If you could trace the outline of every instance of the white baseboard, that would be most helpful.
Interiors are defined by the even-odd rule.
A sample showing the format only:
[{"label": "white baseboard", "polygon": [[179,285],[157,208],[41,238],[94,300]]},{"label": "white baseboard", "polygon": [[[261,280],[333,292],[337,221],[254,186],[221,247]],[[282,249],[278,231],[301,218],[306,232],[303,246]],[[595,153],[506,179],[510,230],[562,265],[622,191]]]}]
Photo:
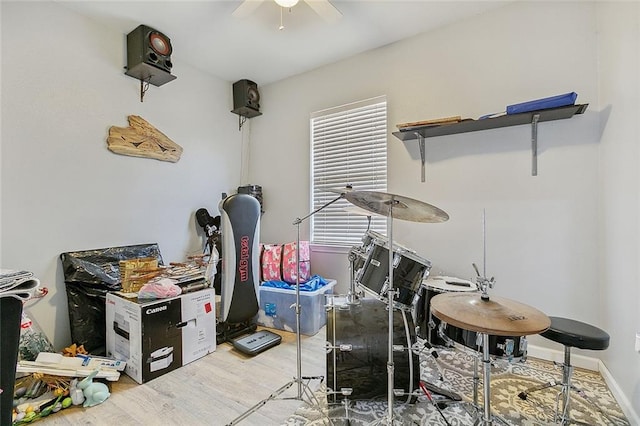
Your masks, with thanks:
[{"label": "white baseboard", "polygon": [[[599,359],[571,353],[571,364],[575,367],[586,369],[599,372],[629,421],[631,425],[640,425],[640,418],[633,408],[630,402],[621,390],[613,377],[602,361]],[[556,350],[532,345],[528,345],[527,350],[527,356],[559,363],[564,363],[564,351]]]},{"label": "white baseboard", "polygon": [[603,362],[599,361],[599,371],[616,400],[620,406],[631,425],[640,425],[640,418],[633,408],[630,402],[620,389],[617,383]]}]

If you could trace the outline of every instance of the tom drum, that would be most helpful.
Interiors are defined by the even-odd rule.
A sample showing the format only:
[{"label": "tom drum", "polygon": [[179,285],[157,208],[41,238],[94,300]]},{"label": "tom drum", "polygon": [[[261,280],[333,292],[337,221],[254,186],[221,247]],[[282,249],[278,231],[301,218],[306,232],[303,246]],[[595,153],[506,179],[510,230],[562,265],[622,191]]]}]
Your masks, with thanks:
[{"label": "tom drum", "polygon": [[[393,285],[396,295],[394,302],[404,307],[411,307],[417,297],[422,281],[428,275],[432,262],[419,256],[415,252],[393,243]],[[366,261],[357,277],[357,281],[367,293],[386,301],[388,289],[389,263],[389,245],[386,237],[378,236],[371,240]]]}]

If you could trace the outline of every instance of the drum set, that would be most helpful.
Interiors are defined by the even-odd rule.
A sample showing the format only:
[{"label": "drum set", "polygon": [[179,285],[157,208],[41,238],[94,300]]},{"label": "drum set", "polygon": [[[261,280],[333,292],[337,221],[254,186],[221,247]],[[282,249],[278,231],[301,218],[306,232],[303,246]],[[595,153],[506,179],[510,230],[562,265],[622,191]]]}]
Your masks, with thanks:
[{"label": "drum set", "polygon": [[[349,401],[387,399],[388,409],[386,417],[380,421],[388,425],[401,423],[394,411],[394,401],[414,403],[420,395],[427,393],[420,378],[419,354],[426,347],[436,351],[440,348],[462,348],[475,353],[473,409],[474,424],[487,425],[494,424],[490,409],[490,369],[492,357],[515,361],[526,359],[526,336],[541,333],[551,325],[546,315],[528,306],[508,299],[489,296],[488,288],[493,287],[494,281],[481,276],[477,268],[476,282],[445,276],[429,277],[431,262],[410,249],[393,242],[393,219],[433,223],[448,221],[447,213],[430,204],[397,195],[378,192],[337,189],[328,191],[341,193],[350,202],[365,211],[387,217],[387,236],[368,229],[362,238],[362,244],[352,247],[348,256],[351,272],[348,294],[330,297],[327,307],[326,347],[327,385],[328,403],[343,403],[348,414]],[[483,364],[484,401],[482,407],[478,401],[478,364],[481,360]],[[428,388],[455,401],[462,400],[458,396],[431,384]],[[442,411],[434,404],[443,417]]]}]

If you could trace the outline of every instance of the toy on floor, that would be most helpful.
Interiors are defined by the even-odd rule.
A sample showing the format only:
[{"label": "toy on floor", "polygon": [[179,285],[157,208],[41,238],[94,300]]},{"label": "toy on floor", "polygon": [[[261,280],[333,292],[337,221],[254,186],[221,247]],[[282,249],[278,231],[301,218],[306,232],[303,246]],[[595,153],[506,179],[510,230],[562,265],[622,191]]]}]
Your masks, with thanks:
[{"label": "toy on floor", "polygon": [[77,384],[77,387],[82,390],[85,398],[83,405],[83,407],[91,407],[99,404],[105,401],[110,395],[107,385],[98,382],[94,383],[92,380],[97,375],[99,370],[95,369],[92,373]]}]

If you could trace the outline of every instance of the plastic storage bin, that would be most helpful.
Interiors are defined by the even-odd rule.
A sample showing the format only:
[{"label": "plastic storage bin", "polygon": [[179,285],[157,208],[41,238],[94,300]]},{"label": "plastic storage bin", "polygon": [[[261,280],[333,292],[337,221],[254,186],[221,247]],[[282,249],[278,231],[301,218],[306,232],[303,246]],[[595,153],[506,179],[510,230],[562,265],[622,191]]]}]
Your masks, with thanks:
[{"label": "plastic storage bin", "polygon": [[[262,326],[296,333],[296,317],[295,310],[292,306],[296,301],[296,290],[260,286],[259,295],[259,303],[258,324]],[[325,294],[332,294],[337,281],[328,279],[328,284],[315,291],[300,291],[300,333],[306,335],[315,335],[326,323]]]}]

